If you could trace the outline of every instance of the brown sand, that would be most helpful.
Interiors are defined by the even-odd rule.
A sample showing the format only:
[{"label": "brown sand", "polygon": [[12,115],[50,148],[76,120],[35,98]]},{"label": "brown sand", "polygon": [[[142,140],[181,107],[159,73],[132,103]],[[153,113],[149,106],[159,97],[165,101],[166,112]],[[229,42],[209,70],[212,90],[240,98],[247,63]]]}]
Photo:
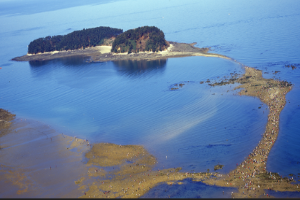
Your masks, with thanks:
[{"label": "brown sand", "polygon": [[[91,185],[85,185],[88,190],[84,192],[83,198],[115,198],[119,197],[126,198],[136,198],[141,196],[157,184],[161,182],[166,182],[169,184],[176,184],[173,182],[187,178],[196,177],[200,179],[208,178],[211,174],[203,173],[198,173],[192,174],[179,172],[182,168],[172,169],[165,169],[156,171],[152,171],[152,169],[157,162],[155,158],[146,151],[142,146],[134,145],[119,145],[113,144],[101,143],[99,144],[95,144],[92,148],[86,155],[89,160],[87,164],[89,166],[100,166],[97,168],[89,168],[89,173],[92,173],[94,177],[97,174],[101,174],[101,176],[106,175],[101,179],[95,179]],[[111,167],[110,170],[105,171],[102,167],[107,167]],[[79,186],[82,187],[84,183]]]},{"label": "brown sand", "polygon": [[158,52],[145,52],[126,54],[128,53],[115,53],[101,54],[97,55],[95,54],[91,55],[90,62],[103,62],[108,61],[129,60],[154,60],[171,58],[178,57],[200,56],[211,57],[218,57],[228,59],[232,59],[230,58],[219,54],[209,53],[208,54],[209,48],[200,48],[194,47],[195,43],[190,44],[173,42],[168,42],[170,43],[170,47],[166,50]]}]

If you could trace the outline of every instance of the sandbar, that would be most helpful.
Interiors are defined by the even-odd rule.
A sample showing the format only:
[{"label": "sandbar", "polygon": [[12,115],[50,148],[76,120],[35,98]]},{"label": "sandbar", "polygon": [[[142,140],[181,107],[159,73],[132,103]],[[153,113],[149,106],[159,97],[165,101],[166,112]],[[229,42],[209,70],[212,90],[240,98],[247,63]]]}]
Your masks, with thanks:
[{"label": "sandbar", "polygon": [[245,95],[258,98],[269,107],[268,120],[265,131],[263,134],[262,138],[258,144],[244,161],[237,166],[234,170],[227,174],[218,174],[217,178],[207,180],[202,182],[212,185],[233,187],[232,186],[239,188],[239,193],[233,193],[233,196],[239,198],[251,198],[268,197],[264,190],[289,191],[300,191],[299,185],[291,184],[296,181],[283,177],[276,173],[268,172],[266,166],[268,155],[277,138],[279,131],[279,116],[286,103],[285,96],[292,88],[292,84],[285,81],[280,81],[272,79],[266,79],[262,77],[262,71],[249,67],[245,66],[245,73],[241,77],[237,77],[236,74],[232,74],[232,77],[227,81],[223,81],[218,83],[210,84],[212,86],[231,84],[235,82],[242,84],[238,86],[233,90],[242,89],[238,94],[241,95]]}]

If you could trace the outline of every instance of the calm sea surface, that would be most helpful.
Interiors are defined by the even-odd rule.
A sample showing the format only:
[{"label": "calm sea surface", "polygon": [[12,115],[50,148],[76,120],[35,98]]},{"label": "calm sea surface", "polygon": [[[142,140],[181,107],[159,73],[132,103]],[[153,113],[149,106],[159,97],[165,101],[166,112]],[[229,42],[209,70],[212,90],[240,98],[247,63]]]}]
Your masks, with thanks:
[{"label": "calm sea surface", "polygon": [[[268,110],[265,104],[258,110],[262,103],[257,98],[233,95],[238,91],[230,91],[235,85],[211,88],[206,84],[198,84],[208,79],[219,80],[234,72],[243,73],[242,64],[218,58],[191,57],[152,61],[129,61],[94,63],[87,63],[85,59],[80,57],[60,59],[42,62],[12,62],[11,58],[26,54],[28,45],[31,41],[40,37],[66,34],[72,31],[101,26],[108,26],[126,30],[146,25],[155,26],[164,31],[166,39],[170,41],[190,43],[197,42],[197,47],[212,47],[213,52],[228,56],[247,66],[254,67],[269,73],[263,77],[286,80],[294,84],[292,91],[287,94],[287,104],[281,114],[279,136],[270,154],[266,169],[287,177],[291,172],[298,181],[300,170],[300,87],[300,65],[294,70],[283,66],[290,64],[300,64],[300,0],[232,1],[136,1],[132,0],[116,1],[68,1],[20,1],[0,1],[0,107],[6,109],[20,117],[34,119],[47,124],[66,134],[88,139],[94,142],[109,142],[123,145],[128,144],[142,145],[159,160],[156,168],[182,167],[184,171],[213,171],[213,167],[219,163],[226,166],[219,172],[225,173],[231,170],[247,156],[258,143],[266,127]],[[178,187],[179,195],[173,197],[212,197],[207,195],[211,189],[219,191],[216,187],[193,185],[192,181],[186,181],[186,187]],[[186,84],[176,92],[171,90],[174,84]],[[157,197],[165,195],[152,191],[146,197]],[[197,188],[206,188],[207,192],[201,193],[193,192]],[[184,195],[187,190],[190,195]],[[274,75],[275,70],[280,72]],[[175,193],[170,190],[169,194]]]}]

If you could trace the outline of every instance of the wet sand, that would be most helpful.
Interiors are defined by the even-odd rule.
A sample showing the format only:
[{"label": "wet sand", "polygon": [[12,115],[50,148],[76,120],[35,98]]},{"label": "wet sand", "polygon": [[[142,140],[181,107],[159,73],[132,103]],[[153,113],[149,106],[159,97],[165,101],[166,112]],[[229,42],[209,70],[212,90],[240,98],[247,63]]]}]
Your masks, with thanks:
[{"label": "wet sand", "polygon": [[162,182],[166,182],[169,184],[181,184],[174,181],[182,180],[188,177],[196,177],[201,179],[208,178],[211,174],[203,173],[195,173],[193,174],[180,172],[181,168],[173,168],[154,171],[152,170],[157,162],[154,156],[150,155],[142,146],[136,145],[119,145],[107,143],[101,143],[99,144],[95,144],[92,148],[86,155],[89,160],[86,166],[92,166],[88,172],[92,176],[98,176],[98,179],[94,179],[93,182],[87,185],[83,182],[80,183],[80,187],[88,188],[81,197],[84,198],[136,198],[143,195],[157,184]]},{"label": "wet sand", "polygon": [[125,53],[110,53],[111,46],[101,46],[91,47],[84,49],[61,51],[50,52],[35,54],[29,54],[22,56],[13,58],[12,60],[17,61],[41,61],[54,59],[59,58],[75,56],[80,56],[89,57],[88,62],[104,62],[108,61],[129,60],[153,60],[170,58],[175,57],[199,56],[214,57],[218,57],[227,59],[231,59],[227,57],[219,54],[209,53],[208,54],[209,48],[200,48],[194,47],[195,43],[190,44],[173,42],[169,42],[170,46],[167,50],[158,52],[149,52],[129,53],[131,54]]},{"label": "wet sand", "polygon": [[78,197],[82,194],[75,182],[79,178],[87,174],[86,165],[82,162],[84,153],[90,148],[84,140],[76,139],[57,132],[47,125],[27,119],[21,119],[17,118],[10,121],[9,131],[0,137],[0,144],[2,148],[0,151],[0,198],[27,198],[42,197],[46,198],[69,197]]}]

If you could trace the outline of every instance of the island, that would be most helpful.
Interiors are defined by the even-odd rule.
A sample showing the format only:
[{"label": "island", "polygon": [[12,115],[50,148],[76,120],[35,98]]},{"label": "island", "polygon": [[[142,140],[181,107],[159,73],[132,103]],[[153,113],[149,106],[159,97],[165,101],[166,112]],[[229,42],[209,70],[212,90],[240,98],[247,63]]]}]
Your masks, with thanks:
[{"label": "island", "polygon": [[33,41],[28,45],[28,53],[23,56],[13,58],[14,61],[41,61],[73,56],[82,56],[87,57],[89,62],[101,62],[121,60],[147,60],[164,59],[174,57],[199,56],[229,58],[220,54],[208,53],[211,48],[199,48],[194,46],[196,42],[190,44],[167,41],[166,42],[164,33],[161,30],[154,26],[143,26],[135,29],[131,29],[124,32],[120,29],[105,27],[100,27],[88,29],[84,29],[80,31],[75,31],[64,36],[48,36],[44,38],[40,38]]},{"label": "island", "polygon": [[[43,141],[44,146],[37,143],[31,143],[41,147],[40,151],[51,149],[49,155],[44,153],[42,159],[54,158],[61,161],[63,166],[65,160],[73,154],[84,155],[85,163],[78,161],[76,165],[72,164],[72,170],[77,166],[83,166],[75,173],[77,180],[73,181],[81,192],[79,196],[83,198],[139,198],[160,182],[165,182],[169,184],[180,184],[183,179],[190,178],[194,181],[200,181],[209,185],[237,188],[237,192],[230,194],[236,198],[258,198],[265,197],[266,190],[287,191],[300,191],[300,189],[293,179],[281,176],[277,173],[267,171],[266,166],[269,154],[279,134],[279,128],[280,114],[286,103],[286,95],[292,88],[292,84],[284,81],[262,78],[262,71],[247,66],[243,66],[245,70],[244,74],[233,73],[229,79],[220,82],[200,81],[200,84],[207,84],[212,87],[217,87],[221,85],[239,83],[233,90],[240,89],[239,94],[258,98],[269,107],[268,121],[264,132],[260,141],[244,161],[236,165],[235,169],[226,174],[215,172],[183,172],[179,165],[172,168],[152,171],[158,160],[143,147],[138,145],[121,145],[105,143],[91,144],[86,140],[60,134],[54,135],[49,139]],[[195,43],[190,44],[165,41],[163,32],[155,27],[141,27],[123,32],[117,29],[99,39],[98,46],[91,43],[74,50],[66,50],[66,46],[56,47],[53,37],[46,39],[38,39],[43,45],[45,41],[50,41],[50,48],[59,48],[58,52],[48,51],[48,47],[40,52],[32,49],[33,53],[12,59],[17,61],[46,60],[75,55],[88,56],[91,62],[98,62],[129,59],[137,60],[142,59],[155,59],[188,56],[210,56],[235,60],[223,55],[208,53],[209,48],[200,48],[194,47]],[[28,184],[22,182],[31,180],[20,168],[10,169],[11,163],[7,162],[2,167],[1,175],[5,181],[11,182],[19,187],[19,193],[25,193],[29,188]],[[14,139],[18,137],[16,122],[12,120],[16,117],[7,111],[0,109],[0,136],[3,142],[11,134],[15,134]],[[5,144],[1,147],[3,155],[14,155],[16,146]],[[43,170],[43,175],[48,178],[53,171],[51,167]],[[219,164],[213,169],[218,170],[224,166]],[[58,177],[70,171],[69,169],[62,172]],[[53,180],[58,185],[61,179]],[[181,83],[180,88],[173,88],[178,90],[185,85]],[[61,160],[52,155],[60,156]],[[93,181],[90,177],[96,177]],[[34,157],[34,153],[29,156]]]}]

